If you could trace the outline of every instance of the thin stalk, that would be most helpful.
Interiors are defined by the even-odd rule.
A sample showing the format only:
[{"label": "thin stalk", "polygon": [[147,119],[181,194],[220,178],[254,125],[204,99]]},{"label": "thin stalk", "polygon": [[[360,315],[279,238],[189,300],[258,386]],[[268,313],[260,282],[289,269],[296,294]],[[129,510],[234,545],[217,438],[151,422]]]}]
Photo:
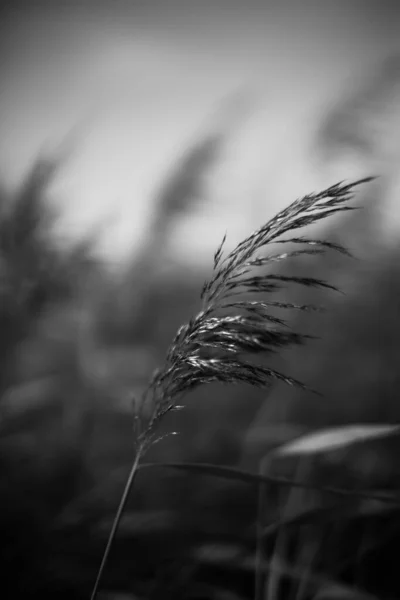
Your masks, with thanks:
[{"label": "thin stalk", "polygon": [[89,600],[96,600],[99,589],[100,582],[104,572],[115,537],[120,523],[121,518],[136,476],[138,471],[139,463],[144,451],[144,446],[142,443],[138,448],[127,480],[123,492],[112,526],[107,542],[99,569],[97,575],[96,580]]}]

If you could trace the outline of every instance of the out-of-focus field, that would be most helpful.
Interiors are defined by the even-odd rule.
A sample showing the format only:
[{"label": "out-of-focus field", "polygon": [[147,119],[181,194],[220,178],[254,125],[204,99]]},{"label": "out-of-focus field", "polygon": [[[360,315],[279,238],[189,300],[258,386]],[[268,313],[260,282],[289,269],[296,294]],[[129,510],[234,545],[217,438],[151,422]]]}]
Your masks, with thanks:
[{"label": "out-of-focus field", "polygon": [[[161,362],[178,326],[197,312],[204,273],[190,269],[184,261],[171,262],[165,252],[178,220],[195,212],[205,178],[218,159],[219,136],[209,136],[187,153],[159,194],[156,214],[146,244],[124,269],[112,271],[91,256],[91,243],[60,250],[52,233],[53,220],[46,202],[47,190],[58,167],[49,160],[39,161],[15,195],[3,192],[0,225],[1,320],[0,485],[0,541],[1,589],[5,598],[88,598],[133,454],[131,400],[140,397],[154,368]],[[328,221],[318,235],[349,248],[355,258],[332,254],[283,261],[280,273],[319,277],[339,287],[343,294],[293,286],[274,299],[299,304],[321,304],[327,311],[295,314],[289,323],[296,329],[319,338],[274,358],[268,363],[321,392],[322,397],[280,384],[265,392],[244,387],[207,385],[185,398],[185,409],[166,418],[160,432],[178,431],[155,446],[145,459],[150,462],[197,462],[239,467],[256,474],[263,457],[272,448],[310,430],[349,424],[397,423],[399,419],[400,254],[397,234],[390,227],[397,208],[400,113],[400,59],[395,56],[322,118],[314,138],[318,167],[326,178],[339,175],[345,165],[346,176],[379,175],[373,183],[360,189],[354,203],[362,209]],[[255,485],[160,468],[141,470],[103,582],[111,598],[208,598],[229,599],[254,597],[255,528],[258,492]],[[397,598],[400,592],[395,566],[400,521],[398,507],[352,497],[350,506],[340,497],[270,484],[264,509],[269,524],[313,510],[307,525],[292,529],[284,525],[268,538],[266,598]],[[398,438],[392,437],[309,458],[276,460],[267,465],[268,473],[343,489],[398,489]]]}]

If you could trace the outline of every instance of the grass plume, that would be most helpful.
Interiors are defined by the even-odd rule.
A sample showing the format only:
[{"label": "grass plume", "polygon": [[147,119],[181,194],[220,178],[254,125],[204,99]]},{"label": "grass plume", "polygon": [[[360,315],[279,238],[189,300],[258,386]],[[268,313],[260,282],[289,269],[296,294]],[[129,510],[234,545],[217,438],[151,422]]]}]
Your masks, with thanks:
[{"label": "grass plume", "polygon": [[[150,445],[157,440],[155,432],[157,426],[166,414],[181,407],[180,403],[183,395],[204,384],[218,382],[224,384],[246,383],[250,385],[267,387],[276,380],[303,387],[302,383],[278,371],[269,368],[256,359],[291,345],[303,343],[308,337],[289,330],[284,320],[269,316],[268,309],[274,307],[305,310],[313,307],[275,302],[265,302],[265,296],[293,283],[309,287],[336,289],[321,279],[266,273],[255,275],[256,270],[291,256],[330,249],[345,253],[345,249],[338,245],[316,239],[297,237],[280,240],[283,235],[314,224],[336,213],[353,210],[349,203],[353,199],[355,186],[369,182],[371,177],[347,185],[339,183],[315,194],[308,195],[294,202],[236,246],[231,252],[224,255],[225,236],[215,253],[213,275],[204,285],[201,293],[202,309],[197,315],[179,329],[168,351],[164,365],[155,372],[143,397],[137,406],[134,417],[136,454],[106,547],[91,598],[95,599],[112,544],[142,457]],[[291,247],[302,243],[302,248],[275,255],[263,256],[266,246],[277,242]],[[247,299],[250,294],[262,299]]]},{"label": "grass plume", "polygon": [[[293,251],[270,256],[260,254],[266,247],[275,242],[284,243],[289,246],[301,243],[304,247],[294,251],[298,255],[317,250],[322,252],[329,248],[346,254],[345,249],[339,245],[319,240],[298,237],[278,240],[283,234],[315,223],[338,212],[353,210],[349,204],[356,186],[371,180],[365,179],[349,185],[337,184],[318,193],[305,196],[278,213],[275,217],[240,243],[227,256],[223,255],[225,236],[215,253],[213,276],[204,285],[201,293],[202,309],[193,319],[179,329],[169,349],[164,366],[154,374],[141,406],[142,410],[137,419],[142,429],[140,437],[144,441],[160,419],[168,412],[177,408],[182,395],[205,383],[246,383],[257,386],[267,386],[275,380],[283,381],[288,384],[302,386],[300,382],[277,371],[264,366],[255,361],[256,356],[274,352],[290,345],[303,343],[308,337],[289,330],[284,320],[271,316],[267,311],[273,307],[305,310],[311,307],[275,302],[265,302],[265,295],[276,292],[286,285],[294,283],[309,287],[337,289],[325,281],[310,277],[285,276],[274,273],[255,274],[256,270],[278,260],[282,260],[293,255]],[[144,409],[149,402],[152,410],[149,422],[144,425]],[[250,294],[263,299],[242,299]]]}]

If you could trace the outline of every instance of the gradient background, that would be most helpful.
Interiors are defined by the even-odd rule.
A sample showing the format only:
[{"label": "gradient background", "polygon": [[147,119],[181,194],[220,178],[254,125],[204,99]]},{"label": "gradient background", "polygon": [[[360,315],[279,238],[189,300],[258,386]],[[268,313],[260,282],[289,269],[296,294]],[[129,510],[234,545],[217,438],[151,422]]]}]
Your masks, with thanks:
[{"label": "gradient background", "polygon": [[170,252],[179,254],[185,247],[185,257],[191,263],[208,263],[211,252],[227,228],[233,242],[296,196],[353,173],[346,163],[323,168],[310,141],[323,117],[342,96],[353,89],[387,57],[399,51],[400,3],[386,0],[305,1],[301,0],[194,1],[190,0],[72,1],[51,0],[38,2],[18,1],[3,4],[0,25],[1,86],[0,91],[0,173],[6,185],[14,188],[40,152],[54,150],[72,132],[74,151],[54,182],[51,192],[52,201],[62,208],[61,234],[78,237],[99,222],[106,224],[99,246],[100,254],[116,261],[137,250],[146,236],[156,194],[170,170],[191,142],[231,111],[235,120],[222,162],[206,183],[211,201],[176,228]]},{"label": "gradient background", "polygon": [[[313,336],[302,345],[266,353],[264,365],[299,380],[322,396],[277,382],[268,390],[242,385],[203,385],[184,396],[185,410],[167,415],[158,433],[179,432],[152,447],[146,461],[196,462],[235,466],[256,474],[267,456],[269,473],[343,489],[398,489],[400,446],[398,436],[298,458],[273,455],[271,450],[302,433],[338,426],[400,423],[400,209],[400,1],[204,0],[12,1],[0,8],[0,210],[14,199],[14,210],[0,212],[0,549],[2,571],[0,598],[87,599],[132,459],[132,401],[140,401],[155,368],[161,364],[179,326],[198,313],[200,288],[211,270],[213,254],[226,231],[230,247],[298,197],[345,179],[374,174],[380,178],[358,189],[355,204],[363,209],[328,219],[310,236],[344,245],[356,259],[337,253],[290,256],[270,267],[282,280],[320,278],[344,292],[289,284],[267,298],[288,304],[323,306],[326,312],[275,310],[293,331]],[[128,545],[116,544],[107,597],[167,599],[252,597],[257,490],[235,482],[160,469],[160,473],[142,472],[123,526]],[[282,598],[362,598],[339,589],[305,596],[303,582],[322,566],[330,582],[344,583],[349,568],[341,560],[349,555],[354,582],[365,583],[366,598],[400,598],[398,568],[400,514],[378,502],[352,502],[349,515],[338,498],[331,537],[318,510],[316,528],[305,531],[293,558],[303,577],[291,594],[282,586]],[[278,522],[331,502],[331,498],[273,485],[267,495],[267,522]],[[46,199],[56,208],[55,235],[62,245],[101,226],[96,252],[121,270],[90,260],[91,243],[58,253],[49,234]],[[51,158],[60,151],[64,158],[48,188],[39,155]],[[292,545],[278,526],[274,555],[279,569]],[[229,549],[244,551],[248,581],[239,592],[243,571],[225,557]],[[209,562],[191,577],[185,564],[199,565],[198,552]],[[377,553],[370,558],[367,529]],[[168,596],[164,577],[172,567]],[[226,567],[220,578],[220,550]],[[202,592],[207,581],[215,593]],[[187,575],[191,594],[184,595]],[[358,536],[359,517],[366,518]]]}]

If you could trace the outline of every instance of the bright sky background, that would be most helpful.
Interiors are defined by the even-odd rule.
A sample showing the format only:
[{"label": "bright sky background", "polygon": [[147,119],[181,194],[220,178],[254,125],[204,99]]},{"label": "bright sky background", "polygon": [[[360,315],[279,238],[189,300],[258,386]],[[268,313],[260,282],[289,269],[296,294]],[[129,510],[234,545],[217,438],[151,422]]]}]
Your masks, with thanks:
[{"label": "bright sky background", "polygon": [[[62,230],[75,237],[105,218],[108,225],[102,238],[100,252],[117,259],[136,249],[145,236],[155,194],[169,170],[185,149],[210,123],[232,93],[245,89],[255,104],[255,114],[234,134],[223,165],[216,172],[210,187],[218,202],[188,225],[183,224],[175,239],[177,247],[184,242],[187,257],[208,257],[228,226],[233,237],[244,234],[287,202],[331,180],[332,173],[321,173],[311,159],[308,144],[324,113],[349,86],[393,50],[399,49],[400,2],[384,0],[131,0],[124,2],[117,0],[49,0],[45,2],[12,0],[2,9],[0,31],[1,82],[0,93],[0,175],[9,186],[15,186],[41,150],[56,147],[73,127],[83,126],[73,157],[59,175],[51,194],[63,210]],[[243,208],[243,197],[249,210]]]}]

